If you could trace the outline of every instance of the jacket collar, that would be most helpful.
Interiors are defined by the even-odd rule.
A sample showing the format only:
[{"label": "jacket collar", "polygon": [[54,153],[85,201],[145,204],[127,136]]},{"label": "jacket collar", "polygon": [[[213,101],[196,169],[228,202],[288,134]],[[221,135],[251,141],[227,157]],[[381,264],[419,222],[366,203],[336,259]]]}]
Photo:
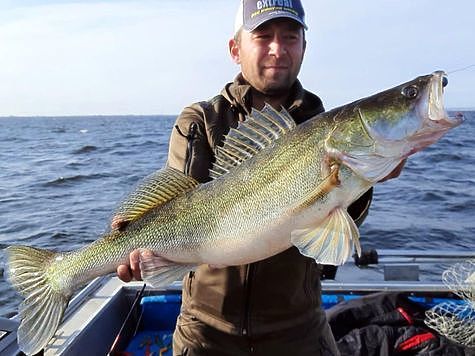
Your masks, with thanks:
[{"label": "jacket collar", "polygon": [[[223,90],[222,94],[232,105],[244,110],[248,114],[250,113],[252,104],[251,95],[251,87],[243,77],[241,72],[239,73],[232,83],[228,83]],[[291,112],[301,107],[304,101],[305,91],[300,83],[297,79],[296,81],[290,90],[291,92],[288,101],[285,106],[289,112]]]}]

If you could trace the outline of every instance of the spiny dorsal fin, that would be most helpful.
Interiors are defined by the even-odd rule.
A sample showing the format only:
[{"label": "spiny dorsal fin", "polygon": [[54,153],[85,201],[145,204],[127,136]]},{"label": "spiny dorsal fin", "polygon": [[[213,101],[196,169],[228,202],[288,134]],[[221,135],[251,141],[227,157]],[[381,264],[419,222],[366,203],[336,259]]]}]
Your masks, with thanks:
[{"label": "spiny dorsal fin", "polygon": [[238,129],[231,128],[229,132],[225,137],[223,146],[217,146],[215,155],[216,161],[210,171],[210,177],[215,179],[228,172],[234,167],[240,165],[244,160],[248,159],[286,133],[294,129],[297,125],[288,112],[284,108],[279,112],[270,105],[266,104],[261,112],[253,108],[251,113],[244,122],[239,124]]},{"label": "spiny dorsal fin", "polygon": [[112,227],[120,230],[126,227],[129,222],[135,220],[153,208],[161,205],[184,193],[193,189],[200,184],[194,178],[190,177],[175,169],[167,167],[148,175],[125,200],[120,205],[114,215],[112,222]]}]

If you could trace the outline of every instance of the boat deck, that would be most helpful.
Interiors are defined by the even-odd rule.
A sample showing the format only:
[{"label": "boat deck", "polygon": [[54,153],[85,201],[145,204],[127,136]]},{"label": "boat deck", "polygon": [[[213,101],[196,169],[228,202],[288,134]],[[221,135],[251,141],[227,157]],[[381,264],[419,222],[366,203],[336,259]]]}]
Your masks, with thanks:
[{"label": "boat deck", "polygon": [[[143,290],[143,296],[166,295],[181,297],[181,282],[176,282],[164,288],[157,288],[144,287],[143,282],[124,283],[116,277],[106,276],[96,279],[78,293],[72,300],[64,316],[63,321],[54,337],[44,351],[44,355],[107,355],[115,341],[118,348],[123,350],[124,343],[129,341],[141,316],[136,296]],[[358,297],[372,292],[389,291],[405,292],[412,296],[453,296],[442,283],[440,275],[445,268],[456,262],[475,258],[475,253],[463,253],[450,254],[413,252],[407,251],[403,256],[386,251],[386,253],[379,252],[378,263],[359,267],[350,262],[338,268],[334,279],[322,281],[323,305],[326,306],[325,296],[331,296],[326,300],[330,305],[342,300],[343,296]],[[0,330],[6,330],[2,338],[0,334],[0,355],[18,355],[15,331],[20,321],[15,318],[0,320]],[[178,307],[170,318],[174,324],[179,308],[179,300]],[[126,320],[131,320],[131,325],[121,328]],[[120,333],[120,338],[115,340]]]}]

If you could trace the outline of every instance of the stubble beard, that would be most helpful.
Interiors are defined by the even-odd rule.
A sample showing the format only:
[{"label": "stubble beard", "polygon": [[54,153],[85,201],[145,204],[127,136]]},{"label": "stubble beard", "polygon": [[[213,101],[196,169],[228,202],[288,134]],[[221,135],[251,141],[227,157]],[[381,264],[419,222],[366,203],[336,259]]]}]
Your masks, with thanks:
[{"label": "stubble beard", "polygon": [[296,79],[293,79],[288,76],[287,75],[285,79],[281,78],[278,80],[272,79],[274,80],[264,80],[263,85],[260,91],[267,96],[280,96],[284,94],[287,94],[290,89],[294,83]]}]

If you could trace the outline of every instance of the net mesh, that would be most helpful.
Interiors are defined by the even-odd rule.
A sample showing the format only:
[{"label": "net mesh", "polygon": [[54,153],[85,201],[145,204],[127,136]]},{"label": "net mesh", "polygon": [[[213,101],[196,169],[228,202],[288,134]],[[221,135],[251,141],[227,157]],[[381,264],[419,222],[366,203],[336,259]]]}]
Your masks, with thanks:
[{"label": "net mesh", "polygon": [[426,312],[425,324],[449,339],[465,346],[471,347],[475,347],[475,259],[455,264],[447,270],[443,272],[442,279],[445,285],[452,291],[462,299],[458,303],[452,302],[445,302],[435,306]]}]

